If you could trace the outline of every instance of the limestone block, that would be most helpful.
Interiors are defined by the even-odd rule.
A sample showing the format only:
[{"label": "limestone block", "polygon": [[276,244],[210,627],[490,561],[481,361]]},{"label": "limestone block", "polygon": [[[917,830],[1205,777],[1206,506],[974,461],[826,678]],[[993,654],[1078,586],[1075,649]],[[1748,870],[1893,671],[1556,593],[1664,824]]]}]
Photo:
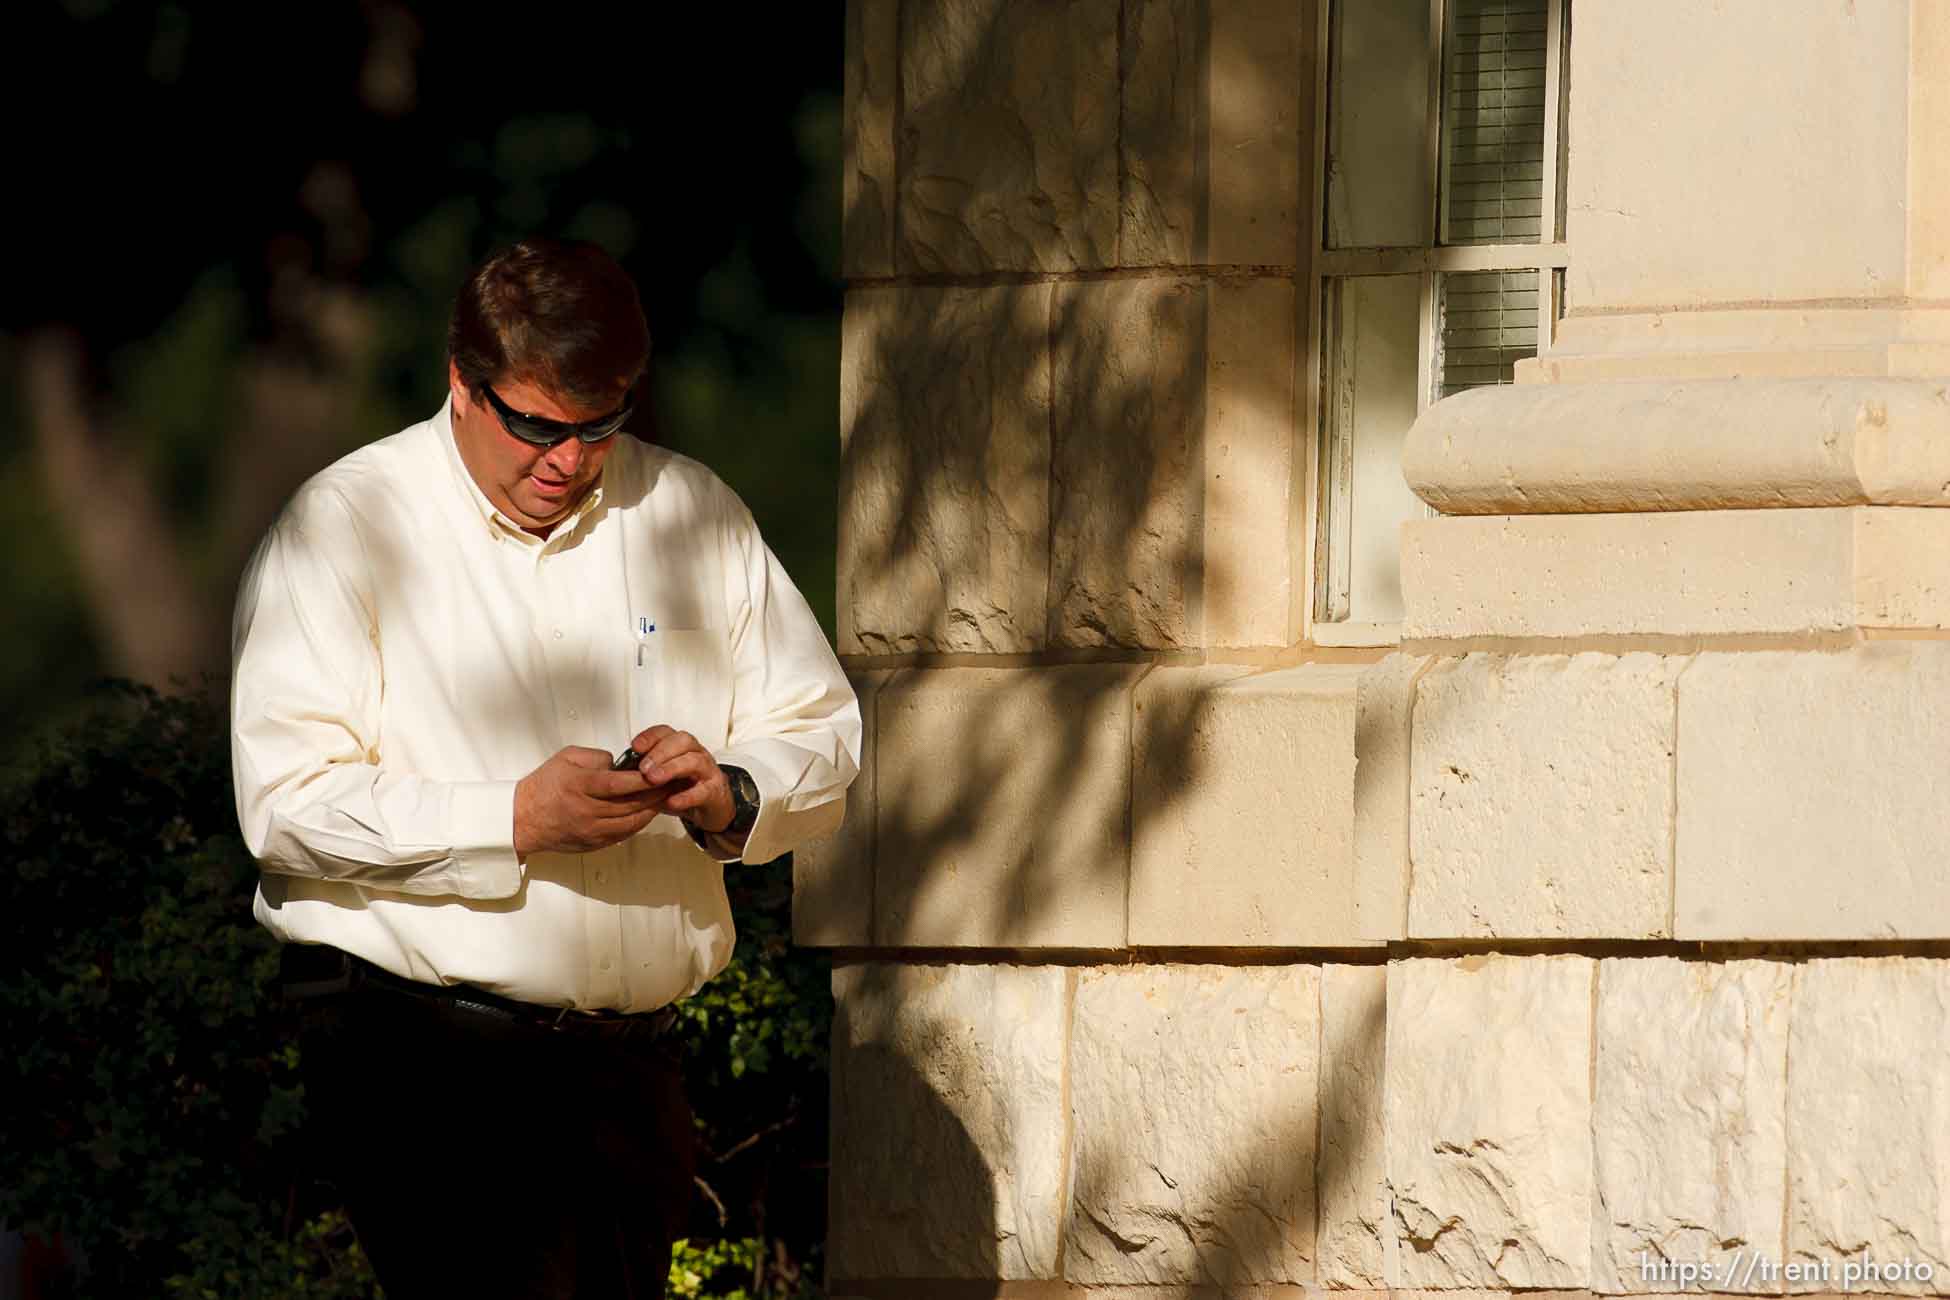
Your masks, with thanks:
[{"label": "limestone block", "polygon": [[840,829],[828,837],[803,844],[793,852],[792,930],[794,943],[810,947],[866,946],[872,943],[874,786],[875,774],[874,708],[878,692],[888,672],[854,672],[847,675],[861,707],[863,732],[860,772],[848,788],[845,817]]},{"label": "limestone block", "polygon": [[1879,628],[1943,628],[1950,625],[1950,560],[1942,550],[1950,541],[1950,511],[1916,508],[1872,508],[1853,511],[1854,574],[1853,621],[1857,626]]},{"label": "limestone block", "polygon": [[1293,437],[1294,296],[1284,278],[1235,277],[1211,282],[1157,277],[1059,285],[1052,313],[1054,393],[1052,431],[1050,642],[1057,645],[1168,648],[1196,645],[1286,646],[1294,640],[1297,616],[1293,532],[1300,524],[1294,480],[1302,468]]},{"label": "limestone block", "polygon": [[1232,0],[1220,6],[1192,0],[1128,0],[1124,17],[1122,125],[1119,140],[1122,169],[1119,263],[1126,266],[1219,264],[1292,267],[1300,245],[1301,162],[1311,154],[1312,74],[1306,10],[1278,0]]},{"label": "limestone block", "polygon": [[1493,516],[1412,521],[1403,528],[1404,640],[1415,642],[1476,637],[1565,638],[1598,634],[1679,636],[1832,633],[1857,628],[1950,628],[1950,510],[1890,507],[1698,511],[1627,515]]},{"label": "limestone block", "polygon": [[1346,946],[1355,942],[1352,834],[1356,681],[1364,665],[1315,664],[1252,676],[1237,667],[1155,669],[1135,691],[1133,835],[1129,941],[1136,945]]},{"label": "limestone block", "polygon": [[1416,680],[1435,659],[1395,653],[1368,668],[1358,679],[1356,690],[1356,766],[1354,784],[1355,933],[1364,940],[1391,940],[1407,938],[1411,722]]},{"label": "limestone block", "polygon": [[1712,1291],[1779,1293],[1783,1281],[1745,1271],[1755,1253],[1776,1265],[1785,1261],[1781,1234],[1786,1163],[1787,1061],[1791,965],[1770,961],[1698,962],[1653,958],[1600,961],[1593,1139],[1597,1197],[1591,1287],[1605,1293],[1671,1292],[1675,1281],[1646,1276],[1640,1258],[1712,1264],[1720,1274]]},{"label": "limestone block", "polygon": [[1322,996],[1320,1143],[1315,1177],[1319,1200],[1318,1281],[1333,1288],[1383,1289],[1398,1272],[1397,1243],[1387,1179],[1383,1115],[1387,977],[1386,966],[1325,965],[1321,968]]},{"label": "limestone block", "polygon": [[1398,1287],[1580,1288],[1588,1284],[1591,1254],[1592,1175],[1590,1061],[1594,961],[1579,956],[1473,957],[1405,960],[1389,964],[1385,1096],[1386,1159],[1400,1250]]},{"label": "limestone block", "polygon": [[[1180,1284],[1082,1287],[1066,1284],[1046,1292],[1040,1287],[1026,1295],[1027,1288],[1011,1288],[1012,1294],[997,1300],[1318,1300],[1316,1289],[1303,1284],[1268,1284],[1219,1287],[1192,1283]],[[1540,1297],[1539,1300],[1574,1300],[1570,1297]],[[938,1291],[929,1295],[928,1300],[945,1300]],[[1430,1300],[1459,1300],[1454,1295]],[[1377,1295],[1373,1300],[1395,1300]]]},{"label": "limestone block", "polygon": [[[1570,55],[1569,137],[1578,156],[1567,176],[1567,239],[1578,251],[1568,272],[1568,297],[1577,304],[1603,306],[1895,297],[1904,292],[1911,5],[1780,6],[1761,0],[1705,5],[1661,0],[1657,3],[1592,5],[1578,11]],[[1782,86],[1823,85],[1821,96],[1784,95]]]},{"label": "limestone block", "polygon": [[850,290],[846,298],[842,348],[842,454],[838,581],[839,647],[843,653],[902,653],[916,651],[1026,652],[1043,645],[1047,588],[1049,431],[1047,328],[1049,285],[1019,285],[980,289],[915,287]]},{"label": "limestone block", "polygon": [[[1416,494],[1449,516],[1740,509],[1872,504],[1934,506],[1950,502],[1950,387],[1940,378],[1744,378],[1735,380],[1538,383],[1475,389],[1433,404],[1413,425],[1403,449],[1403,475]],[[1627,348],[1621,361],[1642,356],[1680,324],[1643,338],[1618,332],[1614,317],[1605,319],[1615,332],[1592,337],[1587,346],[1603,356]],[[1878,314],[1881,329],[1892,332],[1929,326]],[[1709,336],[1695,340],[1689,356],[1728,345]],[[1799,314],[1771,312],[1770,321]]]},{"label": "limestone block", "polygon": [[1950,834],[1950,645],[1940,641],[1876,641],[1840,653],[1766,652],[1701,654],[1679,684],[1675,920],[1681,939],[1845,939],[1950,937],[1950,877],[1943,869],[1943,846]]},{"label": "limestone block", "polygon": [[[1790,1260],[1828,1269],[1828,1279],[1791,1283],[1790,1291],[1874,1291],[1903,1294],[1944,1293],[1950,1274],[1950,1211],[1946,1211],[1946,1170],[1950,1170],[1950,961],[1911,958],[1810,960],[1796,971],[1789,1042],[1787,1248]],[[1847,1265],[1860,1269],[1871,1259],[1879,1266],[1908,1263],[1928,1267],[1933,1280],[1858,1277],[1847,1289],[1840,1285]]]},{"label": "limestone block", "polygon": [[898,48],[898,0],[849,0],[846,5],[843,99],[843,210],[842,271],[848,277],[887,276],[893,273],[891,237],[895,168],[895,100]]},{"label": "limestone block", "polygon": [[950,669],[900,672],[882,688],[876,706],[879,752],[877,757],[875,939],[881,945],[1121,947],[1125,944],[1129,834],[1131,695],[1141,668],[1103,665],[1012,670]]},{"label": "limestone block", "polygon": [[1086,1284],[1309,1282],[1313,1279],[1314,1180],[1319,1052],[1319,976],[1317,967],[1126,966],[1085,971],[1078,979],[1071,1042],[1071,1110],[1075,1156],[1064,1273],[1067,1281]]},{"label": "limestone block", "polygon": [[1202,533],[1199,402],[1206,354],[1206,285],[1170,277],[1059,284],[1052,312],[1053,394],[1050,503],[1051,521],[1049,640],[1054,645],[1171,648],[1197,644]]},{"label": "limestone block", "polygon": [[1118,216],[1118,0],[1068,0],[1064,3],[1023,5],[1001,0],[909,0],[900,7],[900,63],[902,96],[895,259],[902,272],[1072,271],[1114,264]]},{"label": "limestone block", "polygon": [[1051,967],[864,965],[836,967],[831,1103],[832,1129],[828,1276],[847,1279],[898,1277],[1028,1279],[1054,1277],[1064,1198],[1065,1115],[1063,1089],[1068,973]]},{"label": "limestone block", "polygon": [[1411,879],[1409,930],[1411,937],[1633,938],[1667,935],[1672,855],[1674,720],[1674,681],[1686,659],[1641,653],[1619,656],[1585,653],[1572,656],[1505,657],[1476,654],[1434,666],[1416,685],[1410,805]]},{"label": "limestone block", "polygon": [[1202,644],[1211,647],[1286,647],[1298,640],[1301,611],[1307,599],[1304,574],[1294,563],[1305,495],[1304,466],[1295,435],[1295,297],[1292,282],[1282,278],[1222,280],[1208,289],[1209,324],[1204,403],[1203,492]]},{"label": "limestone block", "polygon": [[1909,28],[1908,105],[1909,149],[1907,187],[1906,293],[1911,299],[1929,301],[1950,294],[1950,162],[1936,146],[1935,126],[1950,109],[1950,15],[1940,6],[1921,6],[1911,12]]}]

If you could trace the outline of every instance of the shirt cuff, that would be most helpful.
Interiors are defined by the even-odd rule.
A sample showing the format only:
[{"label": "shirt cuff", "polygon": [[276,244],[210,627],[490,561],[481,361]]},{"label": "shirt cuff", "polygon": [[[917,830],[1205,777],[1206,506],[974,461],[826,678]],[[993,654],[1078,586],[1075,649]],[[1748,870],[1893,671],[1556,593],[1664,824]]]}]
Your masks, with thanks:
[{"label": "shirt cuff", "polygon": [[524,870],[513,844],[513,822],[516,781],[499,782],[461,782],[451,785],[449,841],[454,868],[454,892],[464,898],[486,900],[510,898],[520,890]]},{"label": "shirt cuff", "polygon": [[727,864],[741,860],[748,835],[734,837],[720,832],[707,832],[685,820],[683,824],[694,845],[721,864]]}]

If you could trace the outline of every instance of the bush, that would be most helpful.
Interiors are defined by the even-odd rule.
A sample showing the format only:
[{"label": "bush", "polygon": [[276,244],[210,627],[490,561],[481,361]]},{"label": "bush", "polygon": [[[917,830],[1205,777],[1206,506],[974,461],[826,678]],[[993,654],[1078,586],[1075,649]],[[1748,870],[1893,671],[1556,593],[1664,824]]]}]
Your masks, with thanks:
[{"label": "bush", "polygon": [[[58,1237],[86,1260],[85,1278],[68,1280],[78,1295],[357,1297],[377,1292],[331,1189],[303,1168],[295,1021],[273,989],[278,946],[250,915],[256,871],[236,829],[223,708],[206,693],[167,697],[129,684],[110,684],[84,721],[47,738],[35,760],[0,779],[0,821],[12,867],[0,914],[0,996],[14,1044],[0,1084],[12,1098],[0,1135],[0,1220],[46,1240]],[[823,964],[787,943],[789,866],[730,869],[741,939],[731,968],[682,1008],[696,1041],[689,1076],[703,1144],[699,1174],[709,1188],[672,1270],[673,1292],[688,1296],[795,1297],[811,1293],[824,1226],[825,1050],[831,1009]]]}]

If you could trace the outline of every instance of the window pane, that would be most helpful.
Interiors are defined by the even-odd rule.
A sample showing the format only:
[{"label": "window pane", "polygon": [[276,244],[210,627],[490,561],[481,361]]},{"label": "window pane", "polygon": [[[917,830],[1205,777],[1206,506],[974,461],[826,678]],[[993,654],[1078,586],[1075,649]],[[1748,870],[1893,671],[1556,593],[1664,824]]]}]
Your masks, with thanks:
[{"label": "window pane", "polygon": [[1454,244],[1537,242],[1542,226],[1548,0],[1451,0],[1442,74],[1442,241]]},{"label": "window pane", "polygon": [[1429,86],[1432,43],[1429,0],[1335,0],[1330,20],[1329,121],[1325,230],[1330,248],[1418,246],[1428,243],[1429,185],[1428,168]]},{"label": "window pane", "polygon": [[1325,417],[1327,455],[1324,521],[1327,547],[1321,617],[1327,621],[1398,621],[1403,614],[1399,578],[1399,533],[1402,522],[1428,513],[1408,488],[1401,469],[1402,442],[1416,417],[1421,329],[1421,276],[1375,276],[1329,281],[1323,319],[1327,323]]},{"label": "window pane", "polygon": [[1453,273],[1440,278],[1439,311],[1439,396],[1444,397],[1472,388],[1513,382],[1514,362],[1537,354],[1539,273],[1535,270]]}]

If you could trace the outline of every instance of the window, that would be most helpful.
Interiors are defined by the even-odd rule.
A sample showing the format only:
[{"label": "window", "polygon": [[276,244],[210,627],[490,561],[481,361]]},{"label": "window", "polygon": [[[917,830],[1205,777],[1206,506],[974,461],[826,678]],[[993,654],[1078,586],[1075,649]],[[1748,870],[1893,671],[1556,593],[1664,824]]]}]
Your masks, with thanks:
[{"label": "window", "polygon": [[1429,513],[1401,479],[1400,452],[1408,428],[1430,402],[1476,386],[1512,382],[1515,363],[1547,343],[1562,306],[1565,80],[1569,0],[1329,0],[1322,10],[1321,137],[1316,173],[1324,181],[1313,276],[1315,429],[1319,454],[1313,626],[1316,640],[1355,644],[1388,640],[1403,611],[1397,562],[1400,523]]}]

